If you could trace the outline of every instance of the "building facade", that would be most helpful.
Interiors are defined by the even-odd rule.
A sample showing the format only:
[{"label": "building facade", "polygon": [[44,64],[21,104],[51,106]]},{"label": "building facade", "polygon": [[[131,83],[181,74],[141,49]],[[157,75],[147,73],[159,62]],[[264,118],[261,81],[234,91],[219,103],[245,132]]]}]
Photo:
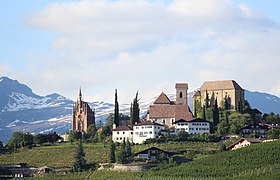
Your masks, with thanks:
[{"label": "building facade", "polygon": [[265,138],[268,130],[270,129],[268,125],[259,124],[253,123],[255,124],[252,124],[243,128],[242,129],[242,133],[243,137],[247,137],[251,135],[252,135],[256,138]]},{"label": "building facade", "polygon": [[183,131],[187,132],[189,134],[207,133],[210,133],[210,122],[207,121],[203,119],[197,118],[190,121],[186,121],[188,120],[181,119],[175,122],[175,129],[176,133]]},{"label": "building facade", "polygon": [[92,124],[95,124],[95,113],[90,107],[86,101],[85,103],[82,99],[82,95],[81,90],[80,88],[79,95],[79,96],[76,103],[75,103],[73,107],[72,118],[72,130],[78,132],[86,132],[88,127]]},{"label": "building facade", "polygon": [[117,142],[122,143],[124,140],[127,141],[133,142],[133,129],[132,127],[127,125],[124,125],[117,127],[116,128],[114,124],[114,127],[112,131],[112,138],[113,142]]},{"label": "building facade", "polygon": [[163,125],[167,125],[169,127],[174,127],[175,125],[175,121],[180,119],[184,119],[189,120],[193,119],[193,116],[190,110],[188,105],[187,96],[188,84],[186,83],[176,83],[175,87],[176,89],[176,101],[172,101],[168,98],[166,94],[162,92],[159,96],[149,108],[147,115],[147,119],[151,121],[153,121]]},{"label": "building facade", "polygon": [[209,102],[208,106],[213,106],[215,102],[216,98],[217,99],[218,107],[223,107],[224,109],[224,105],[225,97],[229,105],[229,109],[231,110],[240,111],[244,106],[244,91],[238,83],[237,83],[233,80],[225,80],[223,81],[212,81],[204,82],[201,87],[200,90],[195,91],[195,93],[193,97],[195,103],[196,102],[200,101],[201,107],[205,106],[205,102],[206,96],[208,96]]},{"label": "building facade", "polygon": [[142,143],[148,139],[153,139],[158,137],[161,133],[161,131],[165,129],[166,128],[162,125],[158,123],[151,121],[144,121],[146,122],[141,122],[134,125],[133,126],[133,142],[137,144],[141,144]]}]

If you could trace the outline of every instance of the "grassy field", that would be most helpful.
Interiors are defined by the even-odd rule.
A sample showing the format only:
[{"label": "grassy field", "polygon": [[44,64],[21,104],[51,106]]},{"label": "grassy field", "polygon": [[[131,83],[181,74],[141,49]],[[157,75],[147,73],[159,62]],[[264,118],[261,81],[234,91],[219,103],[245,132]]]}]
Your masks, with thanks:
[{"label": "grassy field", "polygon": [[219,179],[224,180],[249,179],[253,180],[260,179],[278,180],[280,176],[280,154],[279,149],[280,145],[280,141],[279,141],[256,144],[256,145],[233,151],[222,152],[199,158],[191,162],[175,166],[162,166],[156,169],[144,172],[116,172],[108,170],[100,171],[78,173],[63,175],[46,175],[33,178],[36,179],[86,179],[84,178],[93,179],[148,179],[155,180],[159,179],[166,180],[195,179],[193,180]]},{"label": "grassy field", "polygon": [[[75,147],[77,146],[74,144],[65,144],[61,145],[41,147],[36,147],[32,149],[22,149],[18,150],[18,152],[10,154],[0,154],[0,164],[13,164],[26,163],[33,166],[48,166],[51,168],[67,168],[71,167],[74,161]],[[103,144],[84,144],[85,153],[86,155],[86,159],[88,163],[99,162],[106,162],[108,158],[108,147]]]},{"label": "grassy field", "polygon": [[[48,146],[36,147],[32,149],[19,149],[16,153],[8,154],[0,154],[0,164],[2,165],[13,164],[26,163],[30,166],[47,166],[51,168],[56,169],[70,168],[74,161],[74,157],[76,144],[72,144],[60,144],[53,146]],[[137,152],[145,149],[149,147],[155,146],[167,151],[177,152],[182,151],[197,151],[201,152],[215,149],[219,149],[220,145],[219,143],[190,142],[184,142],[180,143],[176,142],[174,143],[162,144],[158,144],[138,145],[132,146],[132,151]],[[95,144],[84,144],[85,151],[87,163],[92,163],[97,162],[99,163],[104,162],[108,162],[109,157],[109,149],[107,144],[101,143]]]}]

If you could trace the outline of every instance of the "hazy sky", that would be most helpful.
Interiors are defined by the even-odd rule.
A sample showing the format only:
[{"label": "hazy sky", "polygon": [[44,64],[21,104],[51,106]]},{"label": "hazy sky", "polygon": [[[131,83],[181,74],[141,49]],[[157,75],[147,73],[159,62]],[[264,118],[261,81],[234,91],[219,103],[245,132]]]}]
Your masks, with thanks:
[{"label": "hazy sky", "polygon": [[141,100],[146,100],[158,95],[162,92],[173,93],[175,82],[188,82],[190,91],[200,87],[204,81],[215,80],[234,79],[245,89],[270,93],[280,96],[280,1],[274,0],[191,0],[145,1],[141,0],[133,1],[121,1],[113,0],[109,1],[89,0],[76,1],[62,0],[11,0],[0,2],[0,76],[8,76],[30,86],[34,92],[40,95],[44,95],[56,92],[72,99],[77,97],[80,85],[87,101],[102,100],[113,102],[114,98],[114,89],[118,88],[120,103],[130,103],[138,89]]}]

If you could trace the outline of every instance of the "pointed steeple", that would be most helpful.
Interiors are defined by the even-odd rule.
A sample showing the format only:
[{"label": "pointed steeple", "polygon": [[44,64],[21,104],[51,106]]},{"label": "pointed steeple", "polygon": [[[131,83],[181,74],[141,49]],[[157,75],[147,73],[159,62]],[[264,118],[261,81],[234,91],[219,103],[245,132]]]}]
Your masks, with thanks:
[{"label": "pointed steeple", "polygon": [[79,95],[79,101],[82,101],[82,95],[81,88],[80,86]]}]

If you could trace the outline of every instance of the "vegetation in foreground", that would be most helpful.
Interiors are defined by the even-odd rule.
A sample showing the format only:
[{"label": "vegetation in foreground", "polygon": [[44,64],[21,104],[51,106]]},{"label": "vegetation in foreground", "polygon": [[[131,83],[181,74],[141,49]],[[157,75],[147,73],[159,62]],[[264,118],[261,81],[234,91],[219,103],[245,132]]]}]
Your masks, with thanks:
[{"label": "vegetation in foreground", "polygon": [[108,170],[97,171],[78,173],[63,175],[56,175],[52,174],[33,178],[36,179],[83,179],[87,178],[92,179],[278,179],[280,175],[280,152],[279,154],[280,141],[279,141],[256,144],[249,147],[233,151],[228,151],[202,157],[188,163],[176,164],[172,163],[167,164],[163,164],[149,171],[143,172],[116,172]]}]

